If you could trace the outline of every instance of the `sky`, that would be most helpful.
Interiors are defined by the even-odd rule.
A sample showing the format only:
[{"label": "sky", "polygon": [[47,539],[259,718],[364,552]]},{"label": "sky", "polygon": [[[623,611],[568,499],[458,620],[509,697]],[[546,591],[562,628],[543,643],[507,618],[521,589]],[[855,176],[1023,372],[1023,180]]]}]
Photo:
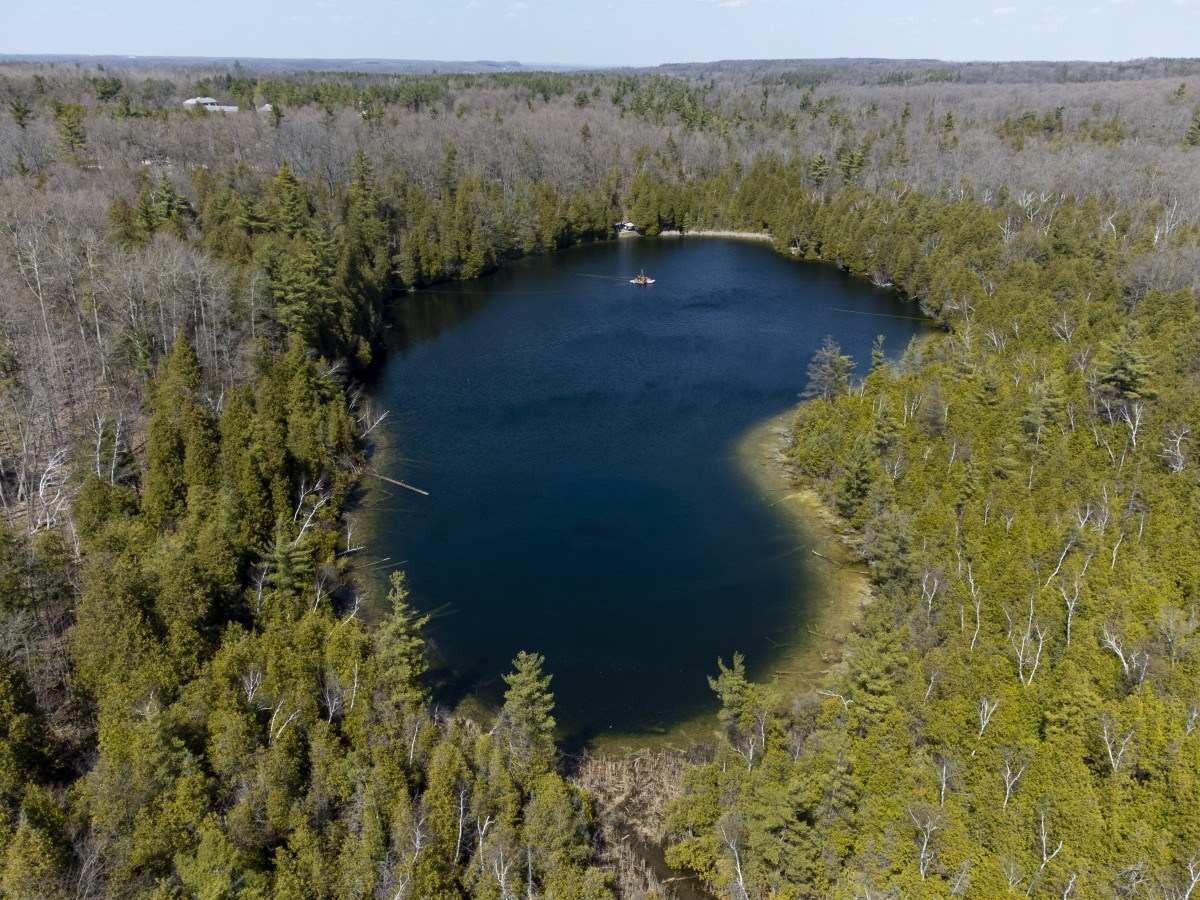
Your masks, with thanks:
[{"label": "sky", "polygon": [[966,60],[1069,59],[1106,60],[1153,56],[1194,56],[1200,54],[1200,0],[1059,0],[1050,4],[1023,0],[907,0],[507,0],[103,0],[0,0],[0,53],[35,53],[473,60],[515,60],[533,64],[636,65],[738,58],[790,58],[873,57]]}]

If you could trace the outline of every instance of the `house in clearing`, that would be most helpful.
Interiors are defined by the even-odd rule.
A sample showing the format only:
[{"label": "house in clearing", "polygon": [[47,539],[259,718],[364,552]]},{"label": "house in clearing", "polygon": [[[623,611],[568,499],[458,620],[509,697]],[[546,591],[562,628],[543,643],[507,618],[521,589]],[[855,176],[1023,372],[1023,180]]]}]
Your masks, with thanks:
[{"label": "house in clearing", "polygon": [[212,97],[195,97],[184,101],[183,106],[189,109],[202,108],[210,112],[235,113],[238,111],[239,107],[235,105],[224,104]]}]

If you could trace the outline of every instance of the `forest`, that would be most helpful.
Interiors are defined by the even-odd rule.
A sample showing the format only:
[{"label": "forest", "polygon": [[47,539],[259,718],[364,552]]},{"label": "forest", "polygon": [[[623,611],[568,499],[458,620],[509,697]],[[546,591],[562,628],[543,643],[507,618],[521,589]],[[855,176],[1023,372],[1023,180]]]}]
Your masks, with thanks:
[{"label": "forest", "polygon": [[[0,65],[0,896],[11,897],[666,898],[683,889],[736,900],[818,897],[1200,897],[1200,569],[1194,429],[1200,426],[1200,62],[962,64],[872,61],[705,64],[629,71],[408,74],[22,63]],[[888,361],[882,347],[863,371],[830,340],[810,363],[787,454],[796,483],[820,492],[869,571],[874,594],[826,681],[801,695],[750,680],[740,655],[712,663],[712,741],[685,750],[575,757],[557,748],[553,680],[535,646],[514,658],[493,718],[479,722],[446,709],[429,679],[428,613],[413,606],[399,569],[381,598],[357,574],[356,500],[380,416],[362,390],[391,314],[414,289],[485,275],[515,258],[613,238],[613,223],[629,218],[646,234],[716,228],[769,233],[778,252],[888,285],[939,327]],[[182,106],[198,95],[241,107],[235,114]]]}]

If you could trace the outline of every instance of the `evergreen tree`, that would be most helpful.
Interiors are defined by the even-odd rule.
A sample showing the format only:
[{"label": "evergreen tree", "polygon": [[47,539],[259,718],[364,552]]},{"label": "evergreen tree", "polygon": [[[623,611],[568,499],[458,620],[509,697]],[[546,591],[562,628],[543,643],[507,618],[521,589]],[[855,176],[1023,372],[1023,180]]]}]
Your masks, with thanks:
[{"label": "evergreen tree", "polygon": [[826,157],[822,154],[816,154],[811,158],[809,168],[809,177],[812,182],[819,187],[826,181],[831,171],[831,167]]},{"label": "evergreen tree", "polygon": [[388,600],[390,612],[376,631],[376,659],[378,667],[378,684],[390,703],[398,706],[424,703],[428,698],[428,691],[423,681],[427,669],[425,640],[422,633],[429,621],[429,615],[417,613],[410,604],[405,575],[399,571],[391,573]]},{"label": "evergreen tree", "polygon": [[305,190],[288,166],[283,163],[267,188],[268,221],[271,228],[288,237],[294,237],[306,227],[309,219],[309,208]]},{"label": "evergreen tree", "polygon": [[767,721],[775,699],[769,688],[753,683],[747,678],[744,657],[741,653],[734,653],[731,667],[718,658],[718,677],[708,677],[708,683],[720,702],[718,718],[729,746],[741,756],[748,770],[766,753]]},{"label": "evergreen tree", "polygon": [[48,790],[32,784],[27,787],[21,806],[16,828],[4,848],[0,878],[0,890],[6,898],[17,900],[56,900],[70,896],[66,889],[69,852],[67,818]]},{"label": "evergreen tree", "polygon": [[883,405],[875,418],[871,438],[872,444],[877,454],[881,456],[887,454],[895,445],[899,436],[899,428],[895,418],[890,409],[887,405]]},{"label": "evergreen tree", "polygon": [[876,481],[874,460],[861,442],[855,448],[843,472],[837,491],[837,507],[840,514],[848,520],[859,524]]},{"label": "evergreen tree", "polygon": [[554,760],[555,752],[553,736],[556,722],[553,716],[554,700],[549,688],[551,676],[543,674],[544,658],[540,655],[521,651],[513,661],[513,671],[503,677],[507,687],[497,729],[504,737],[516,780],[520,785],[528,786],[540,775],[550,770]]},{"label": "evergreen tree", "polygon": [[55,103],[53,108],[55,123],[58,134],[60,150],[65,159],[76,164],[80,163],[86,148],[87,139],[84,125],[85,111],[83,107],[77,104]]},{"label": "evergreen tree", "polygon": [[25,130],[28,124],[32,120],[33,109],[25,100],[20,97],[13,97],[8,104],[9,111],[14,123],[20,130]]},{"label": "evergreen tree", "polygon": [[1200,111],[1197,111],[1190,122],[1184,137],[1184,143],[1189,147],[1193,147],[1200,146]]},{"label": "evergreen tree", "polygon": [[886,362],[885,345],[885,336],[881,334],[876,336],[872,343],[871,352],[870,372],[874,372],[881,368]]},{"label": "evergreen tree", "polygon": [[327,246],[304,239],[298,239],[268,256],[266,268],[275,305],[275,316],[289,334],[299,338],[308,346],[336,349],[335,337],[337,333],[333,328],[323,327],[338,324],[335,315],[338,299],[333,289],[332,281],[333,267],[329,259],[321,252]]},{"label": "evergreen tree", "polygon": [[831,400],[845,393],[849,386],[849,377],[854,367],[854,361],[850,356],[843,354],[840,346],[831,336],[827,336],[808,364],[807,375],[807,384],[801,396],[807,399],[818,398],[824,400]]},{"label": "evergreen tree", "polygon": [[1099,373],[1098,386],[1101,396],[1112,402],[1122,404],[1154,398],[1156,393],[1149,383],[1153,376],[1144,355],[1137,349],[1134,335],[1128,331],[1124,331],[1116,342],[1105,346],[1107,362]]},{"label": "evergreen tree", "polygon": [[110,239],[116,243],[127,246],[135,246],[144,240],[143,232],[135,215],[135,211],[126,198],[118,196],[113,202],[109,209],[108,221]]},{"label": "evergreen tree", "polygon": [[585,868],[590,856],[587,849],[589,842],[590,811],[582,792],[568,783],[556,773],[550,772],[539,777],[533,784],[529,801],[525,808],[522,841],[526,850],[526,873],[533,883],[526,885],[529,892],[540,886],[545,897],[606,898],[610,896],[600,870]]},{"label": "evergreen tree", "polygon": [[1038,449],[1049,428],[1055,424],[1064,407],[1065,401],[1055,380],[1046,379],[1034,386],[1031,399],[1022,416],[1021,423],[1029,447]]},{"label": "evergreen tree", "polygon": [[190,488],[213,487],[217,475],[214,465],[217,453],[214,424],[210,413],[199,398],[201,374],[195,352],[181,333],[168,356],[164,359],[155,385],[146,440],[146,470],[143,482],[142,507],[148,519],[159,526],[183,515]]},{"label": "evergreen tree", "polygon": [[894,510],[886,508],[876,514],[865,526],[864,548],[869,561],[873,580],[889,592],[901,592],[909,586],[913,573],[911,539],[907,522]]},{"label": "evergreen tree", "polygon": [[50,744],[45,727],[23,674],[6,658],[0,657],[0,827],[3,827],[3,810],[20,802],[27,784],[35,778],[40,780],[49,775],[49,758]]}]

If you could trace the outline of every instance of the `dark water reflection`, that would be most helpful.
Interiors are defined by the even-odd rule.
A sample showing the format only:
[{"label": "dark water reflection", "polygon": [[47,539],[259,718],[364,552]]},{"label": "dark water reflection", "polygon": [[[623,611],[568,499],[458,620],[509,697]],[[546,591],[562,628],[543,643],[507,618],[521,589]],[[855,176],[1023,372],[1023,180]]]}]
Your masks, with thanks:
[{"label": "dark water reflection", "polygon": [[[383,471],[431,492],[429,498],[377,485],[371,498],[372,552],[405,561],[417,605],[437,612],[431,634],[447,667],[444,700],[471,693],[495,700],[512,656],[522,648],[544,653],[553,676],[560,722],[575,738],[609,730],[626,732],[665,727],[712,705],[705,679],[719,657],[740,649],[760,672],[804,622],[803,555],[794,531],[755,495],[733,463],[732,447],[747,427],[796,403],[810,355],[828,333],[865,366],[873,336],[882,332],[896,353],[921,326],[891,296],[828,268],[797,263],[749,242],[694,239],[623,241],[524,262],[491,277],[401,299],[392,348],[373,392],[391,411]],[[626,280],[643,267],[659,280],[650,288],[633,287]]]}]

